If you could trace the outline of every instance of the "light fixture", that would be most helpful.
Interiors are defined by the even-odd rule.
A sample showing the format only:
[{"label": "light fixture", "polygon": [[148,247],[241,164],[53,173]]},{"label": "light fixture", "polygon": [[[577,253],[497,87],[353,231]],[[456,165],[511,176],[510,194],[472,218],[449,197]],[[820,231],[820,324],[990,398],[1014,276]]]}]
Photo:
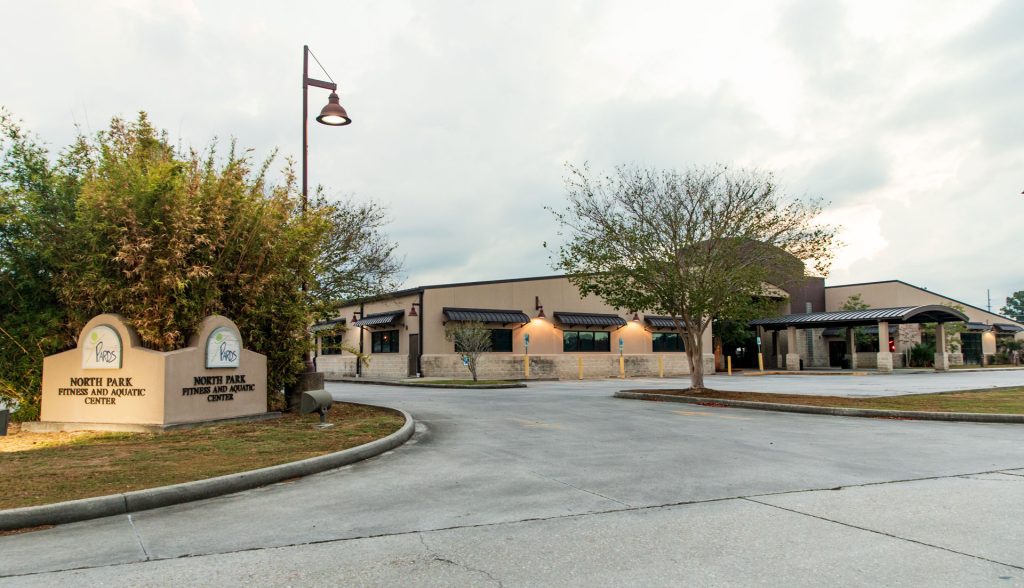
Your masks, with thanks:
[{"label": "light fixture", "polygon": [[546,317],[543,309],[543,305],[541,305],[539,300],[539,296],[535,296],[535,310],[539,311],[536,318],[541,319]]},{"label": "light fixture", "polygon": [[631,320],[634,322],[640,322],[640,317],[639,319],[638,313],[635,312],[634,315]]},{"label": "light fixture", "polygon": [[335,92],[331,92],[329,96],[329,103],[325,105],[320,114],[316,119],[320,123],[331,126],[342,126],[350,124],[352,122],[344,108],[340,104],[339,95]]},{"label": "light fixture", "polygon": [[417,302],[413,302],[411,306],[412,306],[408,316],[413,317],[419,316],[417,312],[416,307],[420,306],[420,303]]},{"label": "light fixture", "polygon": [[354,323],[358,320],[361,315],[358,311],[354,311],[353,313],[352,322]]}]

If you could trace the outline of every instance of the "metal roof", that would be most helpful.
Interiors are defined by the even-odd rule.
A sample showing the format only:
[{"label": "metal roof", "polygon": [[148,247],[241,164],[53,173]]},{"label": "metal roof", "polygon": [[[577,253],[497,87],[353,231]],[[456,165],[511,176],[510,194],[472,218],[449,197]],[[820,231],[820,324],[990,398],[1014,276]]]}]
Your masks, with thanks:
[{"label": "metal roof", "polygon": [[520,310],[501,310],[487,309],[453,308],[446,307],[442,309],[445,316],[449,321],[472,321],[486,323],[499,323],[506,324],[517,323],[524,324],[530,322],[529,316]]},{"label": "metal roof", "polygon": [[398,310],[378,313],[369,314],[353,322],[353,325],[362,327],[369,326],[376,326],[385,325],[393,323],[404,315],[404,310]]},{"label": "metal roof", "polygon": [[554,318],[559,322],[565,325],[574,326],[623,326],[627,324],[627,321],[618,315],[612,314],[579,313],[567,312],[554,312]]},{"label": "metal roof", "polygon": [[[649,326],[656,328],[676,328],[676,324],[671,316],[659,316],[645,315],[644,320]],[[680,327],[685,328],[680,318],[679,320]]]},{"label": "metal roof", "polygon": [[1024,327],[1016,325],[1005,323],[994,323],[994,327],[996,328],[997,332],[1010,332],[1014,333],[1017,332],[1024,331]]},{"label": "metal roof", "polygon": [[965,326],[967,331],[978,332],[985,332],[990,331],[993,326],[985,323],[971,322],[967,322]]},{"label": "metal roof", "polygon": [[882,308],[860,310],[795,314],[751,320],[749,326],[759,326],[769,329],[779,329],[791,326],[799,328],[818,328],[834,326],[868,326],[883,321],[894,323],[926,323],[967,321],[968,317],[961,312],[943,305],[926,305],[910,307]]}]

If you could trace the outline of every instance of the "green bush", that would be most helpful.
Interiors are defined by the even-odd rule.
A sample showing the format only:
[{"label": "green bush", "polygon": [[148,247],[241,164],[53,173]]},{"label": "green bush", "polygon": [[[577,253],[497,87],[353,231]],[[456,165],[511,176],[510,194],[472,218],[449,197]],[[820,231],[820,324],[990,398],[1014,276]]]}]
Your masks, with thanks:
[{"label": "green bush", "polygon": [[934,363],[935,348],[933,344],[929,343],[919,343],[910,348],[910,366],[915,367],[931,367]]},{"label": "green bush", "polygon": [[222,156],[212,147],[205,152],[175,150],[142,112],[134,123],[115,118],[108,129],[91,138],[80,137],[51,163],[48,153],[21,130],[5,111],[0,115],[0,399],[18,408],[13,416],[20,421],[38,417],[42,357],[74,346],[78,332],[91,317],[108,311],[124,315],[148,348],[164,351],[182,348],[203,317],[217,312],[236,321],[249,348],[268,357],[268,388],[273,394],[297,381],[310,340],[306,328],[315,319],[331,315],[343,298],[389,289],[398,266],[392,255],[395,246],[378,232],[387,217],[378,205],[349,202],[332,203],[315,194],[304,213],[290,164],[285,167],[282,181],[275,185],[266,178],[272,161],[257,165],[232,147]]}]

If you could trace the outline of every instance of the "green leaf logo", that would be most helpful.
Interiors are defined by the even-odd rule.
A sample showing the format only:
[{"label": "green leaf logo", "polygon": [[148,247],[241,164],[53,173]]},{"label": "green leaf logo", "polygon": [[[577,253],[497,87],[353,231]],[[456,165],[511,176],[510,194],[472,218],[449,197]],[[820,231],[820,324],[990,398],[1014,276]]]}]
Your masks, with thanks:
[{"label": "green leaf logo", "polygon": [[91,333],[91,341],[95,342],[99,339],[99,335],[95,331]]},{"label": "green leaf logo", "polygon": [[218,343],[224,339],[223,333],[218,333],[215,338]]}]

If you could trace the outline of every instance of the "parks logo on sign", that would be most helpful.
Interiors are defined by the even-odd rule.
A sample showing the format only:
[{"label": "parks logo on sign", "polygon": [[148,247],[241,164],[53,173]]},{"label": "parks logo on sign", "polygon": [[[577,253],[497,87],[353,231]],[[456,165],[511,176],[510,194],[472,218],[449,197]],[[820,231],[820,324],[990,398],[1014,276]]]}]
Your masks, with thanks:
[{"label": "parks logo on sign", "polygon": [[206,345],[206,368],[236,368],[240,366],[241,345],[239,337],[235,331],[226,327],[219,327],[212,332],[208,338]]},{"label": "parks logo on sign", "polygon": [[86,335],[84,344],[82,348],[82,369],[88,370],[99,369],[120,369],[122,365],[122,341],[117,331],[108,325],[100,325],[91,329]]}]

